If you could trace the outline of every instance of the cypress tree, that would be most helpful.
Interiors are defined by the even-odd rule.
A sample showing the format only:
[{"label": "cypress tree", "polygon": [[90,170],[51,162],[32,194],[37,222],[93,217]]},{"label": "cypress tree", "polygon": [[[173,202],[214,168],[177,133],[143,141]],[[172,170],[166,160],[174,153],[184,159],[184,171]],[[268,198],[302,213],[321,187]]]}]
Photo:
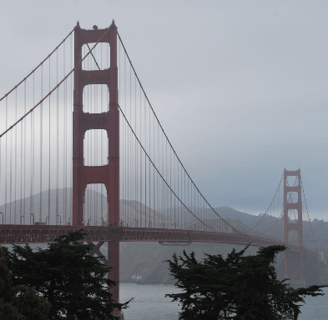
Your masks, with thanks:
[{"label": "cypress tree", "polygon": [[249,246],[238,252],[234,248],[225,260],[221,255],[208,255],[201,261],[197,261],[193,252],[189,255],[184,251],[182,256],[173,255],[172,260],[167,260],[170,272],[177,281],[175,285],[183,291],[181,293],[165,295],[176,301],[180,302],[182,306],[182,311],[179,316],[179,320],[216,320],[221,319],[256,320],[260,319],[277,320],[297,319],[301,312],[300,308],[306,295],[314,296],[323,295],[321,288],[327,286],[313,286],[302,288],[294,288],[286,283],[287,279],[279,281],[274,266],[276,253],[286,250],[286,246],[275,245],[267,247],[260,248],[256,255],[252,256],[243,255]]},{"label": "cypress tree", "polygon": [[33,250],[27,243],[24,247],[15,245],[13,247],[13,252],[8,252],[9,266],[13,276],[13,280],[16,285],[24,285],[35,288],[39,295],[43,297],[50,303],[51,307],[49,313],[49,320],[65,319],[68,320],[107,320],[118,319],[111,314],[115,308],[120,310],[126,308],[127,303],[121,304],[114,301],[110,292],[110,288],[117,284],[113,281],[104,277],[111,269],[103,264],[100,257],[96,256],[92,256],[93,244],[87,244],[82,242],[84,235],[82,230],[70,233],[57,238],[55,243],[48,244],[48,248]]}]

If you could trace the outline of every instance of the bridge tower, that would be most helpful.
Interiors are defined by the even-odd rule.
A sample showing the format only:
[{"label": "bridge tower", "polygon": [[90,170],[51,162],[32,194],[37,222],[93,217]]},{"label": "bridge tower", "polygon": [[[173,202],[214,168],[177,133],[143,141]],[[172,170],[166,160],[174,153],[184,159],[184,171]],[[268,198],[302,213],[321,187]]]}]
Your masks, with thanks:
[{"label": "bridge tower", "polygon": [[[284,213],[283,211],[284,219],[284,242],[289,244],[290,240],[291,231],[296,232],[299,248],[299,252],[294,252],[289,250],[285,251],[284,277],[291,279],[290,283],[296,285],[305,285],[304,270],[304,254],[303,239],[302,216],[302,208],[301,185],[301,176],[300,169],[293,171],[287,171],[285,168],[284,173]],[[289,176],[297,178],[294,186],[289,186],[287,180]],[[290,220],[288,214],[291,210],[297,213],[296,219]],[[292,203],[290,195],[292,192],[298,200]]]},{"label": "bridge tower", "polygon": [[[92,184],[101,183],[105,185],[107,191],[108,213],[108,225],[115,228],[119,223],[119,121],[118,98],[117,42],[117,28],[113,22],[108,29],[99,29],[95,27],[94,30],[85,30],[80,28],[79,24],[76,26],[74,36],[74,61],[75,65],[74,80],[74,100],[73,123],[73,213],[72,224],[76,226],[83,226],[83,207],[86,188],[88,184]],[[84,156],[83,143],[86,132],[95,129],[103,129],[107,132],[108,140],[108,163],[101,166],[88,166],[84,165]],[[100,70],[83,70],[81,61],[82,57],[82,46],[89,43],[98,43],[96,42],[108,43],[110,47],[110,65],[108,69]],[[101,113],[87,113],[83,111],[83,90],[85,86],[90,84],[103,85],[107,85],[109,90],[109,111]],[[106,264],[113,268],[108,277],[117,282],[119,281],[119,234],[114,231],[110,242],[108,242],[108,259],[103,259]],[[117,284],[112,291],[114,300],[119,301],[119,287]],[[99,249],[104,242],[99,242],[94,249],[94,254],[100,254]]]}]

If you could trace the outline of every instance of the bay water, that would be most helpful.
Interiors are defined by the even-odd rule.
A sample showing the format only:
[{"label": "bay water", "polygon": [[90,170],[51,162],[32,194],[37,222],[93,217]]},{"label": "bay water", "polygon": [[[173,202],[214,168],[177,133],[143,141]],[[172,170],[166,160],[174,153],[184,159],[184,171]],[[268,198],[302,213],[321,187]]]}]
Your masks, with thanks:
[{"label": "bay water", "polygon": [[[179,293],[178,289],[172,285],[140,285],[132,283],[120,283],[120,301],[124,302],[133,297],[135,299],[130,302],[128,309],[124,310],[124,320],[177,320],[179,311],[182,311],[177,302],[171,302],[171,298],[166,298],[164,294],[175,293]],[[301,307],[302,314],[297,318],[300,320],[328,320],[328,288],[324,288],[323,290],[326,295],[313,298],[308,296],[305,300],[306,303]]]}]

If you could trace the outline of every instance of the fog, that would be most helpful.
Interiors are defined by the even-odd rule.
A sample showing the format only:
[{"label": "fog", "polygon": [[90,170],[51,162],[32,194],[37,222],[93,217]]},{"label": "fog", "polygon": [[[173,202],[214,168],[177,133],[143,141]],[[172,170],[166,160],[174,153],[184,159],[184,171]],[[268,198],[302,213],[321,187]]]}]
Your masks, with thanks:
[{"label": "fog", "polygon": [[327,160],[328,155],[326,126],[328,93],[326,89],[328,69],[327,59],[328,49],[327,41],[328,21],[326,17],[328,6],[327,1],[201,1],[98,1],[91,3],[85,0],[48,2],[32,0],[30,1],[4,1],[0,15],[0,24],[3,48],[1,52],[0,73],[0,97],[10,90],[47,56],[79,21],[82,28],[91,29],[93,25],[103,28],[108,27],[114,19],[134,65],[158,117],[182,161],[197,185],[213,206],[226,206],[256,214],[265,211],[273,196],[284,169],[292,170],[301,168],[304,187],[311,218],[326,219],[328,183]]}]

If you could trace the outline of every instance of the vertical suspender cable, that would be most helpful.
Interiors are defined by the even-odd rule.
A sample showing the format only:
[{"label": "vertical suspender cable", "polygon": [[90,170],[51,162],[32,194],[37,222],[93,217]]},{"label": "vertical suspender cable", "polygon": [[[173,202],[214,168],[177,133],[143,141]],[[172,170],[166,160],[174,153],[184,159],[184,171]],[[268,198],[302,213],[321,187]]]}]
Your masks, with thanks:
[{"label": "vertical suspender cable", "polygon": [[[134,190],[134,201],[135,199],[134,206],[134,222],[133,220],[134,227],[136,227],[137,211],[137,186],[138,188],[137,181],[137,158],[138,160],[137,153],[137,146],[135,142],[137,141],[133,140],[134,142]],[[137,114],[136,116],[137,110],[137,90],[136,77],[135,79],[134,85],[135,87],[135,101],[134,114],[135,120],[134,118],[135,126],[135,132],[137,129],[137,123],[136,125],[137,119]]]},{"label": "vertical suspender cable", "polygon": [[[145,218],[144,217],[145,222],[145,227],[147,227],[147,162],[146,153],[144,153],[145,157],[144,156],[145,172],[145,203],[144,201],[145,209],[145,214],[144,212]],[[146,145],[147,140],[146,127],[146,100],[144,100],[144,111],[145,109],[144,116],[144,129],[145,135],[144,133],[145,140],[144,144]]]},{"label": "vertical suspender cable", "polygon": [[[161,227],[162,219],[162,212],[160,212],[161,210],[161,202],[159,190],[159,182],[160,184],[158,173],[157,175],[157,197],[156,197],[158,201],[158,206],[157,210],[160,214],[160,225]],[[158,125],[157,128],[157,143],[158,147],[157,151],[158,166],[161,167],[161,163],[160,158],[161,160],[160,154],[160,150],[162,150],[160,143],[159,130]],[[162,171],[163,173],[163,170]]]},{"label": "vertical suspender cable", "polygon": [[22,206],[23,202],[23,190],[24,186],[23,175],[23,156],[24,158],[23,151],[23,138],[24,140],[23,132],[25,120],[23,120],[20,127],[21,132],[20,143],[20,196],[19,194],[20,202],[20,209],[19,207],[20,219],[19,224],[22,224],[22,220],[23,210]]},{"label": "vertical suspender cable", "polygon": [[[170,213],[171,211],[169,205],[169,194],[168,189],[166,185],[164,185],[165,191],[165,198],[166,208],[165,208],[167,213],[168,219],[168,223],[170,223],[171,217]],[[165,179],[167,182],[168,178],[168,168],[167,170],[168,162],[168,144],[166,140],[165,143]]]},{"label": "vertical suspender cable", "polygon": [[[71,106],[69,115],[72,115],[73,113],[73,97],[72,93],[73,89],[73,76],[71,76],[70,79],[71,79],[70,88],[71,95],[70,96],[70,102]],[[73,68],[73,47],[72,40],[73,42],[73,37],[70,37],[70,70],[74,69]],[[70,217],[69,218],[71,224],[72,218],[72,188],[70,187],[69,192],[69,213]],[[73,123],[73,121],[71,118],[69,123]],[[71,178],[70,178],[69,183],[70,181],[70,185],[71,187],[72,186],[71,182]],[[69,172],[71,173],[69,176],[71,177],[73,173]],[[68,157],[68,159],[71,159],[73,157]],[[73,144],[71,140],[71,145]]]},{"label": "vertical suspender cable", "polygon": [[[31,156],[32,154],[31,165],[31,186],[30,190],[31,194],[30,201],[30,223],[32,222],[31,218],[34,217],[34,156],[35,152],[34,147],[34,113],[32,113],[31,116],[31,137],[32,151]],[[33,104],[34,106],[35,96],[35,76],[33,72],[33,100]]]},{"label": "vertical suspender cable", "polygon": [[[149,182],[148,191],[149,195],[148,197],[149,202],[148,206],[149,208],[149,226],[150,228],[151,218],[151,165],[148,159],[148,176]],[[148,124],[148,138],[147,136],[149,147],[149,154],[151,154],[151,135],[150,131],[151,127],[151,115],[149,111]]]},{"label": "vertical suspender cable", "polygon": [[[153,183],[153,225],[151,226],[155,227],[155,222],[156,218],[155,213],[156,204],[156,200],[155,196],[156,192],[155,187],[156,189],[155,182],[155,169],[153,166],[152,170],[153,174],[153,179],[152,177]],[[152,138],[153,144],[153,157],[155,162],[155,121],[153,121],[153,134],[151,138]]]},{"label": "vertical suspender cable", "polygon": [[[127,194],[127,153],[127,129],[125,125],[124,136],[124,220],[126,223],[127,211],[127,203],[128,199]],[[124,59],[124,108],[125,108],[124,112],[127,113],[126,111],[127,109],[127,84],[126,65],[126,59]]]},{"label": "vertical suspender cable", "polygon": [[[56,94],[57,92],[57,96],[56,103],[57,101],[56,110],[56,137],[56,206],[55,204],[56,211],[55,209],[56,217],[56,223],[58,226],[58,220],[59,210],[58,205],[59,207],[59,189],[58,191],[59,185],[59,89],[58,87]],[[58,74],[59,70],[58,61],[58,50],[56,53],[56,80],[58,86]]]},{"label": "vertical suspender cable", "polygon": [[[64,85],[64,100],[63,105],[64,125],[63,140],[64,144],[63,149],[64,147],[63,154],[63,189],[62,187],[63,193],[63,224],[67,224],[67,164],[68,160],[67,155],[67,80],[65,80]],[[66,44],[64,41],[63,48],[63,66],[64,76],[66,73]]]},{"label": "vertical suspender cable", "polygon": [[[3,156],[1,156],[2,154],[2,145],[4,140],[0,140],[0,190],[4,190],[2,188],[3,180],[2,176],[3,168],[2,169]],[[7,213],[3,212],[1,217],[2,221],[1,223],[5,223],[3,222],[4,220],[4,215]],[[4,158],[5,158],[4,162],[6,162],[6,152]],[[6,203],[6,199],[4,199],[4,203]],[[6,186],[7,185],[4,185],[4,189]],[[0,194],[0,198],[2,195],[3,194]]]},{"label": "vertical suspender cable", "polygon": [[[15,164],[14,169],[14,176],[13,180],[14,184],[14,224],[16,224],[17,205],[17,162],[17,157],[18,135],[18,127],[17,127],[13,129],[15,131],[13,131],[15,135],[15,151],[14,160]],[[15,92],[15,120],[16,122],[18,118],[17,111],[17,93],[18,89],[16,89]]]},{"label": "vertical suspender cable", "polygon": [[[24,199],[23,204],[24,223],[22,224],[25,224],[26,216],[26,199],[25,195],[26,191],[26,150],[27,134],[26,129],[27,121],[24,121],[24,138],[23,157],[23,199]],[[24,115],[26,112],[26,79],[24,82]]]},{"label": "vertical suspender cable", "polygon": [[[41,103],[40,108],[40,202],[39,206],[40,210],[39,215],[39,221],[42,222],[42,181],[43,161],[43,152],[42,148],[43,140],[43,103]],[[43,63],[41,66],[41,98],[43,98]]]},{"label": "vertical suspender cable", "polygon": [[[7,215],[7,195],[8,187],[7,174],[8,154],[8,133],[6,136],[5,144],[6,146],[5,151],[6,149],[5,166],[5,214],[5,221],[6,223]],[[6,97],[6,119],[5,121],[6,125],[6,129],[8,126],[8,97]]]},{"label": "vertical suspender cable", "polygon": [[13,130],[10,131],[11,135],[10,152],[10,204],[10,223],[11,225],[12,217],[12,188],[13,184],[12,177],[12,159],[13,145]]},{"label": "vertical suspender cable", "polygon": [[[140,166],[139,178],[140,182],[140,215],[139,213],[140,219],[140,227],[142,227],[142,188],[143,169],[142,160],[142,150],[140,150],[140,158],[139,156]],[[140,120],[139,127],[140,141],[142,141],[142,124],[141,126],[142,120],[142,102],[141,93],[141,89],[139,86],[140,94],[139,92],[140,102],[140,109],[139,122]]]},{"label": "vertical suspender cable", "polygon": [[[123,138],[122,130],[122,126],[120,126],[119,132],[120,130],[119,153],[120,160],[119,175],[119,220],[118,218],[119,224],[122,216],[122,204],[123,206],[122,197],[123,192],[122,188],[123,184],[122,177],[122,159],[123,155],[122,150],[122,136]],[[121,79],[122,81],[121,66],[121,51],[120,44],[118,44],[118,104],[122,106],[122,99],[121,94],[122,86]],[[107,56],[106,54],[105,64],[107,67]],[[119,119],[121,119],[121,114],[120,112]]]},{"label": "vertical suspender cable", "polygon": [[[129,201],[128,220],[130,223],[131,215],[131,205],[130,207],[131,201],[131,191],[132,187],[131,180],[131,162],[132,164],[131,157],[131,153],[132,155],[131,149],[131,145],[130,132],[128,132],[128,191],[129,189],[128,195]],[[132,105],[131,107],[132,101],[132,92],[131,73],[131,67],[130,67],[129,86],[129,118],[131,123],[131,113]]]},{"label": "vertical suspender cable", "polygon": [[[3,182],[2,174],[3,170],[2,165],[3,160],[1,159],[3,159],[2,152],[2,145],[4,140],[0,140],[0,190],[3,190],[2,186]],[[5,212],[3,212],[1,218],[2,219],[1,223],[4,223],[4,218]],[[6,162],[6,152],[4,158],[5,158],[4,162]],[[4,203],[6,203],[6,199],[4,199]],[[2,194],[1,192],[0,197],[1,199]],[[6,185],[3,186],[6,187]]]},{"label": "vertical suspender cable", "polygon": [[[51,186],[51,96],[49,96],[48,109],[48,135],[49,135],[48,140],[48,158],[49,156],[48,163],[48,215],[46,219],[46,223],[51,224],[50,222],[50,218],[51,210],[50,211],[51,205],[50,199],[51,193],[50,194]],[[49,75],[48,84],[48,89],[50,93],[51,87],[51,58],[49,58],[49,71],[48,77]]]},{"label": "vertical suspender cable", "polygon": [[[95,164],[99,161],[98,156],[98,143],[99,139],[98,138],[99,134],[99,130],[94,130],[93,129],[95,138],[93,142],[94,146],[94,150],[93,155],[94,153],[94,158],[93,165],[97,165]],[[96,197],[97,185],[94,185],[93,200],[93,213],[94,225],[97,225],[96,206]],[[97,99],[98,93],[98,86],[94,85],[94,112],[97,113],[98,109],[98,103]]]}]

